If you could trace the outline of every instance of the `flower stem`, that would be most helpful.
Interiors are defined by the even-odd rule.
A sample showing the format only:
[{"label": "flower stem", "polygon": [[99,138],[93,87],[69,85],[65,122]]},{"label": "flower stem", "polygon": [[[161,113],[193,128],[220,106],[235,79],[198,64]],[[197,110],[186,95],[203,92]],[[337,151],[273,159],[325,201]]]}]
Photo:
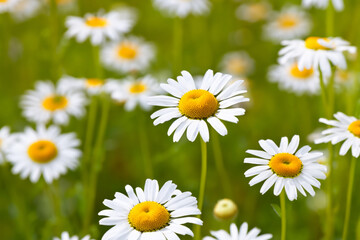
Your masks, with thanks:
[{"label": "flower stem", "polygon": [[[148,137],[146,125],[145,126],[146,122],[144,116],[142,116],[138,118],[140,122],[139,125],[139,142],[141,147],[141,151],[145,176],[147,178],[153,178],[154,174],[153,173],[153,169],[150,156],[149,147]],[[140,115],[144,115],[141,111]]]},{"label": "flower stem", "polygon": [[183,32],[182,19],[180,18],[175,18],[174,21],[174,36],[173,34],[174,40],[173,38],[174,44],[174,68],[173,66],[174,73],[178,73],[177,72],[182,70],[182,51],[183,45],[182,47],[183,41]]},{"label": "flower stem", "polygon": [[[205,141],[201,138],[200,137],[201,145],[202,165],[201,170],[201,174],[200,187],[198,201],[198,207],[200,211],[202,211],[204,199],[205,189],[206,184],[207,164],[207,145]],[[201,226],[199,225],[195,225],[194,234],[195,238],[193,239],[197,240],[200,240],[201,238]]]},{"label": "flower stem", "polygon": [[98,46],[92,46],[93,54],[94,71],[94,77],[101,78],[102,76],[102,67],[100,61],[100,47]]},{"label": "flower stem", "polygon": [[352,196],[354,180],[357,159],[354,157],[352,157],[351,162],[350,170],[350,174],[349,178],[347,196],[346,203],[346,207],[344,225],[342,239],[342,240],[346,240],[347,239],[349,226],[351,209]]},{"label": "flower stem", "polygon": [[57,80],[60,76],[60,66],[59,68],[60,63],[57,50],[58,48],[59,31],[58,22],[58,12],[56,0],[51,0],[50,3],[50,26],[51,32],[50,36],[49,36],[52,47],[52,76],[53,80]]},{"label": "flower stem", "polygon": [[285,190],[283,190],[280,195],[280,199],[281,213],[281,240],[285,240],[286,238],[286,197]]},{"label": "flower stem", "polygon": [[327,37],[332,37],[334,34],[334,8],[332,4],[332,0],[331,2],[330,0],[327,8],[326,19],[326,33]]}]

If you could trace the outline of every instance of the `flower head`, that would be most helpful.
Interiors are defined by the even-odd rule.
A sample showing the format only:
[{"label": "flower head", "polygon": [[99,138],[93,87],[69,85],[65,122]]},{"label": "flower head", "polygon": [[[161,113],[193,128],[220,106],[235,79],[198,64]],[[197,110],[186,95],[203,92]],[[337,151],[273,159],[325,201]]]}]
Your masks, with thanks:
[{"label": "flower head", "polygon": [[210,7],[210,2],[207,0],[153,0],[154,4],[155,7],[172,17],[177,17],[184,18],[191,14],[198,15],[202,15],[208,12]]},{"label": "flower head", "polygon": [[18,2],[20,0],[3,0],[1,1],[0,2],[0,13],[7,12],[11,10]]},{"label": "flower head", "polygon": [[244,3],[239,6],[236,11],[236,14],[237,18],[245,21],[252,22],[256,22],[267,19],[269,17],[271,10],[271,6],[269,3],[265,2],[250,2],[248,3]]},{"label": "flower head", "polygon": [[235,52],[231,52],[224,55],[220,64],[220,69],[221,67],[222,72],[235,76],[245,76],[251,73],[254,69],[254,61],[246,52],[242,51],[239,51]]},{"label": "flower head", "polygon": [[9,148],[13,142],[16,138],[16,134],[11,134],[10,132],[10,128],[7,126],[5,126],[0,129],[0,164],[6,161],[7,156],[7,152]]},{"label": "flower head", "polygon": [[68,232],[62,232],[61,236],[60,238],[56,237],[53,238],[53,240],[90,240],[90,236],[88,235],[80,239],[78,236],[72,236],[71,238]]},{"label": "flower head", "polygon": [[307,8],[313,6],[317,8],[323,9],[327,8],[330,1],[332,1],[332,4],[337,11],[341,11],[344,9],[344,5],[343,0],[302,0],[302,5]]},{"label": "flower head", "polygon": [[236,204],[230,199],[225,198],[218,201],[215,206],[213,212],[215,217],[222,220],[227,220],[232,219],[236,216],[238,212],[238,208]]},{"label": "flower head", "polygon": [[17,20],[19,21],[23,21],[28,19],[36,15],[40,9],[41,8],[41,4],[39,0],[18,0],[16,4],[11,8],[10,7],[10,12],[13,17]]}]

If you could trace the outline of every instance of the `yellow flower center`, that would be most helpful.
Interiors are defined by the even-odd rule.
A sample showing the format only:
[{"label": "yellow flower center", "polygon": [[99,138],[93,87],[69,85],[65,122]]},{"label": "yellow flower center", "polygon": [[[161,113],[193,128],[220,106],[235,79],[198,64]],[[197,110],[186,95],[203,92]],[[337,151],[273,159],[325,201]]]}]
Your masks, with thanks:
[{"label": "yellow flower center", "polygon": [[280,16],[277,20],[278,24],[279,25],[281,29],[282,28],[286,29],[291,28],[297,25],[298,23],[298,18],[289,14],[287,15]]},{"label": "yellow flower center", "polygon": [[146,85],[140,82],[136,83],[135,83],[131,85],[129,91],[134,94],[138,94],[143,92],[147,89]]},{"label": "yellow flower center", "polygon": [[53,95],[55,96],[51,96],[44,99],[42,104],[45,109],[51,111],[55,111],[60,109],[64,109],[67,105],[68,104],[68,100],[63,96]]},{"label": "yellow flower center", "polygon": [[214,95],[209,92],[205,90],[197,89],[199,90],[192,90],[184,94],[180,99],[178,107],[180,112],[187,117],[193,119],[205,119],[215,114],[218,109],[219,105],[217,100]]},{"label": "yellow flower center", "polygon": [[134,206],[130,211],[128,216],[128,220],[130,225],[137,230],[141,232],[150,232],[159,230],[167,226],[170,220],[170,214],[166,208],[162,205],[156,202],[152,201],[145,201]]},{"label": "yellow flower center", "polygon": [[233,74],[241,74],[245,72],[246,68],[246,64],[244,60],[238,58],[234,58],[230,60],[228,64],[228,71]]},{"label": "yellow flower center", "polygon": [[305,41],[305,47],[309,49],[318,50],[329,50],[330,48],[325,47],[321,45],[321,44],[317,41],[321,39],[327,41],[325,42],[329,42],[330,40],[326,38],[314,37],[308,37]]},{"label": "yellow flower center", "polygon": [[308,69],[304,68],[303,70],[299,70],[297,63],[293,64],[293,65],[290,70],[290,74],[295,77],[297,78],[304,79],[308,78],[313,75],[313,68]]},{"label": "yellow flower center", "polygon": [[47,163],[54,159],[57,155],[58,151],[56,146],[53,142],[46,140],[39,140],[39,141],[32,143],[28,149],[28,154],[31,159],[35,162],[40,163]]},{"label": "yellow flower center", "polygon": [[102,86],[104,84],[104,80],[100,79],[97,79],[93,78],[91,79],[86,79],[86,87],[90,88]]},{"label": "yellow flower center", "polygon": [[300,159],[296,156],[292,154],[286,153],[279,153],[275,155],[274,155],[269,162],[270,167],[274,173],[281,177],[290,178],[298,176],[301,172],[303,165]]},{"label": "yellow flower center", "polygon": [[360,139],[360,120],[357,120],[353,122],[349,125],[348,130],[357,137],[359,137]]},{"label": "yellow flower center", "polygon": [[123,43],[119,46],[118,51],[118,56],[123,59],[131,60],[135,58],[137,55],[138,51],[137,46],[134,45],[130,43]]},{"label": "yellow flower center", "polygon": [[87,25],[94,28],[101,28],[106,26],[107,24],[107,20],[104,18],[99,17],[95,17],[93,16],[94,17],[89,17],[86,21],[86,25]]},{"label": "yellow flower center", "polygon": [[8,1],[6,0],[0,0],[0,3],[4,3]]}]

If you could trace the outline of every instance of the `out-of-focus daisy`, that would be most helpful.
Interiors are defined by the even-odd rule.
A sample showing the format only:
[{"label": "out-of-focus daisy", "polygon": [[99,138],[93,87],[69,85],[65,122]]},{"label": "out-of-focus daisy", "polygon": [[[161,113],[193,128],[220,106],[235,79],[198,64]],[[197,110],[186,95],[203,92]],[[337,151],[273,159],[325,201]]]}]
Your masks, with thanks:
[{"label": "out-of-focus daisy", "polygon": [[272,16],[270,21],[264,27],[264,33],[266,37],[274,41],[278,42],[284,40],[288,40],[296,38],[300,38],[306,36],[310,32],[311,24],[309,17],[302,9],[295,6],[290,6],[292,7],[287,7],[283,8],[280,12],[276,13]]},{"label": "out-of-focus daisy", "polygon": [[320,68],[320,70],[325,77],[331,77],[331,67],[330,63],[341,69],[346,69],[347,67],[346,61],[344,56],[344,52],[356,53],[356,47],[350,46],[348,42],[340,38],[327,38],[313,37],[309,37],[305,40],[286,40],[281,43],[285,46],[280,50],[279,55],[281,56],[279,60],[282,65],[290,61],[294,60],[298,62],[298,66],[300,70],[307,69],[316,69]]},{"label": "out-of-focus daisy", "polygon": [[125,109],[128,111],[133,111],[138,104],[142,109],[147,111],[151,109],[151,105],[148,104],[148,97],[158,94],[162,92],[162,90],[159,86],[158,82],[157,82],[152,76],[148,75],[138,79],[130,78],[126,80],[120,82],[115,80],[111,81],[106,87],[112,92],[112,98],[120,103],[125,103]]},{"label": "out-of-focus daisy", "polygon": [[153,0],[154,6],[166,14],[172,17],[177,17],[184,18],[190,14],[197,15],[202,15],[208,12],[210,8],[210,2],[207,0]]},{"label": "out-of-focus daisy", "polygon": [[28,19],[32,17],[37,14],[41,6],[40,0],[19,0],[10,10],[11,15],[17,20],[19,21],[23,21]]},{"label": "out-of-focus daisy", "polygon": [[78,118],[83,116],[85,112],[84,106],[86,103],[86,99],[82,92],[69,90],[69,89],[60,83],[56,88],[50,81],[40,81],[35,84],[35,90],[30,90],[22,97],[20,106],[23,108],[23,114],[29,121],[33,121],[39,123],[47,123],[52,120],[56,124],[68,124],[69,120],[69,116],[74,116]]},{"label": "out-of-focus daisy", "polygon": [[204,237],[203,240],[267,240],[272,238],[272,234],[267,234],[259,235],[261,231],[260,229],[256,228],[251,229],[248,233],[248,225],[245,221],[240,227],[239,230],[237,227],[233,222],[230,226],[230,234],[223,230],[215,231],[211,231],[211,234],[215,237]]},{"label": "out-of-focus daisy", "polygon": [[[77,1],[73,0],[55,0],[57,7],[59,11],[65,13],[76,9],[77,7]],[[51,0],[46,0],[48,3],[49,5],[51,2]]]},{"label": "out-of-focus daisy", "polygon": [[336,69],[335,72],[334,78],[337,89],[346,88],[352,87],[354,82],[356,78],[356,74],[353,72],[348,70]]},{"label": "out-of-focus daisy", "polygon": [[86,91],[89,95],[95,95],[99,94],[103,92],[109,92],[106,90],[108,90],[106,86],[109,82],[108,81],[104,79],[94,78],[76,78],[69,76],[65,76],[60,79],[59,84],[70,90],[82,90]]},{"label": "out-of-focus daisy", "polygon": [[129,38],[124,38],[119,42],[115,42],[107,44],[102,50],[101,55],[101,60],[105,67],[115,71],[126,73],[133,71],[143,71],[147,69],[151,62],[154,58],[155,53],[153,45],[146,43],[143,39],[136,37],[127,37]]},{"label": "out-of-focus daisy", "polygon": [[240,95],[246,92],[246,90],[241,90],[241,85],[243,81],[239,80],[229,86],[225,87],[232,77],[231,75],[217,73],[214,75],[212,70],[208,70],[204,76],[200,87],[196,87],[194,80],[190,73],[186,71],[182,71],[182,76],[178,76],[176,81],[172,79],[168,79],[168,84],[161,84],[161,87],[167,92],[174,96],[157,96],[149,97],[149,104],[157,106],[162,106],[167,107],[153,113],[150,117],[154,120],[154,125],[160,124],[175,118],[177,119],[171,125],[168,131],[168,136],[175,132],[173,138],[174,142],[178,141],[187,129],[187,138],[193,142],[199,133],[201,137],[205,142],[209,142],[209,130],[206,121],[222,136],[227,135],[227,129],[221,120],[237,123],[238,121],[237,116],[245,115],[245,109],[241,108],[229,108],[239,103],[249,101],[249,99]]},{"label": "out-of-focus daisy", "polygon": [[238,212],[238,208],[236,204],[230,199],[225,198],[218,201],[215,206],[213,211],[214,215],[217,219],[224,220],[234,219]]},{"label": "out-of-focus daisy", "polygon": [[328,7],[329,1],[333,2],[332,3],[332,4],[337,11],[341,11],[344,9],[344,5],[343,0],[306,0],[302,0],[302,4],[304,7],[308,7],[315,6],[313,7],[324,9]]},{"label": "out-of-focus daisy", "polygon": [[297,63],[286,63],[288,64],[272,66],[269,71],[268,75],[269,81],[274,82],[278,82],[281,89],[288,90],[297,94],[306,94],[304,93],[312,94],[316,94],[320,92],[320,86],[319,75],[318,71],[311,68],[307,69],[299,70]]},{"label": "out-of-focus daisy", "polygon": [[287,195],[290,201],[297,199],[297,190],[305,196],[306,196],[305,190],[314,196],[315,192],[312,186],[320,188],[320,182],[316,179],[325,179],[327,168],[323,165],[318,163],[317,160],[324,154],[320,152],[308,152],[312,149],[308,146],[305,146],[297,150],[299,143],[299,136],[295,135],[289,144],[287,137],[283,137],[279,147],[271,140],[260,140],[259,143],[264,151],[256,150],[247,150],[246,152],[255,156],[250,158],[245,158],[244,162],[258,165],[246,171],[244,176],[249,177],[256,176],[248,183],[252,186],[260,182],[265,181],[261,188],[260,193],[264,194],[266,192],[275,184],[274,191],[274,195],[278,196],[284,188]]},{"label": "out-of-focus daisy", "polygon": [[90,240],[90,236],[88,235],[82,238],[77,237],[79,236],[72,236],[71,238],[68,232],[62,232],[61,236],[60,238],[56,237],[53,238],[53,240]]},{"label": "out-of-focus daisy", "polygon": [[6,12],[10,10],[14,5],[16,5],[19,0],[4,0],[0,1],[0,13]]},{"label": "out-of-focus daisy", "polygon": [[31,182],[37,182],[42,174],[47,183],[51,183],[55,179],[59,178],[60,175],[66,173],[68,169],[74,169],[78,164],[78,160],[81,156],[81,151],[76,148],[81,144],[74,133],[61,134],[59,126],[51,126],[47,128],[43,125],[38,125],[37,130],[27,127],[23,133],[17,134],[16,141],[9,146],[8,155],[7,153],[8,159],[13,165],[12,172],[15,174],[20,174],[21,178],[30,178]]},{"label": "out-of-focus daisy", "polygon": [[355,158],[358,158],[360,154],[360,120],[352,116],[348,116],[341,112],[337,112],[334,116],[337,120],[329,120],[322,118],[319,119],[319,121],[325,124],[329,125],[334,127],[321,131],[324,136],[320,138],[315,140],[315,144],[331,142],[334,145],[342,141],[344,141],[340,149],[340,155],[342,156],[346,154],[351,148],[352,154]]},{"label": "out-of-focus daisy", "polygon": [[239,51],[235,52],[231,52],[224,55],[220,64],[220,68],[222,72],[233,75],[234,76],[245,76],[251,73],[254,69],[254,61],[246,52],[242,51]]},{"label": "out-of-focus daisy", "polygon": [[0,129],[0,164],[2,164],[5,160],[6,162],[6,153],[9,147],[14,139],[14,135],[13,137],[10,133],[10,128],[7,126],[5,126]]},{"label": "out-of-focus daisy", "polygon": [[267,19],[269,16],[271,12],[271,6],[266,2],[253,2],[251,3],[244,3],[239,6],[236,11],[236,15],[238,19],[250,22],[256,22]]},{"label": "out-of-focus daisy", "polygon": [[68,29],[65,35],[70,38],[75,37],[78,42],[84,42],[88,37],[93,45],[98,45],[104,43],[107,38],[112,40],[116,40],[122,35],[130,31],[134,23],[134,19],[128,18],[128,15],[122,15],[116,11],[112,11],[105,14],[100,13],[96,15],[91,14],[87,14],[84,18],[72,16],[66,18],[66,25]]},{"label": "out-of-focus daisy", "polygon": [[107,216],[99,221],[101,225],[115,225],[103,235],[102,240],[143,239],[180,239],[176,234],[193,236],[193,232],[187,227],[182,224],[189,223],[203,225],[200,219],[190,216],[201,214],[197,206],[197,201],[195,197],[191,196],[191,192],[182,192],[176,189],[178,187],[170,181],[166,182],[160,189],[157,180],[146,179],[144,191],[140,188],[136,188],[136,194],[131,186],[127,185],[125,188],[128,196],[117,192],[114,200],[104,200],[103,204],[111,209],[101,211],[98,215]]}]

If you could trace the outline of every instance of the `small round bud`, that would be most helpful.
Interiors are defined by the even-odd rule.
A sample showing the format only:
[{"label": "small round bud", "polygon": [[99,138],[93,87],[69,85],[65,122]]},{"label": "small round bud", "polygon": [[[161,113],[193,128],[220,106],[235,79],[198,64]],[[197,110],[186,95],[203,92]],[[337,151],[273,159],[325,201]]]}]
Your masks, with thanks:
[{"label": "small round bud", "polygon": [[223,199],[218,201],[214,208],[214,213],[215,217],[221,220],[226,220],[233,219],[237,214],[238,210],[237,206],[232,200],[228,199]]}]

